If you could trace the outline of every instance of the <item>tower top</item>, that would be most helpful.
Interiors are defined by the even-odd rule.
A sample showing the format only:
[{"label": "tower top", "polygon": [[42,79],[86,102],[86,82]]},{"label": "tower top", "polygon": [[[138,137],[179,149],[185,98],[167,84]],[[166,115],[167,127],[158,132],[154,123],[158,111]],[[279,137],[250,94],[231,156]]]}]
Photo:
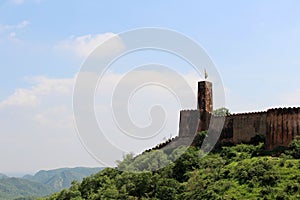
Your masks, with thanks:
[{"label": "tower top", "polygon": [[212,87],[212,83],[208,81],[204,80],[206,81],[202,81],[198,82],[198,108],[200,111],[201,112],[205,112],[212,113],[213,111],[213,98]]}]

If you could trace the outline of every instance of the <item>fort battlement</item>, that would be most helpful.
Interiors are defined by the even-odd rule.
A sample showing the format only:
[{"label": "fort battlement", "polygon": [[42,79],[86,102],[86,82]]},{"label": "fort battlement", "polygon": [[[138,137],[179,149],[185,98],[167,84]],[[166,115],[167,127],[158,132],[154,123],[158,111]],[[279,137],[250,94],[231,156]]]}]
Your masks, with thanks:
[{"label": "fort battlement", "polygon": [[179,140],[187,140],[187,138],[194,138],[195,134],[200,131],[211,130],[217,129],[220,121],[225,122],[219,139],[220,142],[230,142],[234,144],[243,143],[247,143],[251,141],[251,139],[257,136],[264,136],[266,140],[266,145],[267,149],[272,149],[279,146],[288,146],[289,144],[295,136],[300,135],[300,108],[293,107],[283,108],[272,108],[265,111],[259,112],[239,113],[222,116],[214,115],[212,114],[213,108],[212,87],[212,83],[205,81],[198,82],[198,99],[197,110],[184,110],[180,112],[179,133]]},{"label": "fort battlement", "polygon": [[228,115],[231,116],[244,116],[247,115],[245,116],[249,115],[264,114],[268,111],[259,111],[257,112],[253,112],[239,113],[235,113]]}]

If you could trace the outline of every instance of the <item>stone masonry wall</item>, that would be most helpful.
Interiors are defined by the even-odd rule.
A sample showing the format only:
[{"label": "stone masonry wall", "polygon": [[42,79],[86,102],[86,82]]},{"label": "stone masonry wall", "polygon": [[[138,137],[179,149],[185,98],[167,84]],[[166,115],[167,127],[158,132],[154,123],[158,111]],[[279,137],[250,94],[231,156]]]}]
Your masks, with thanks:
[{"label": "stone masonry wall", "polygon": [[300,135],[300,108],[282,108],[278,109],[271,109],[267,111],[267,128],[268,126],[267,132],[266,143],[267,149],[273,149],[274,147],[281,146],[288,146],[289,144],[296,135]]},{"label": "stone masonry wall", "polygon": [[[300,108],[282,108],[278,109],[270,109],[266,112],[247,113],[237,114],[226,116],[223,129],[219,140],[222,142],[230,142],[234,144],[245,143],[250,142],[251,139],[257,135],[262,135],[266,137],[266,145],[267,149],[272,149],[279,146],[288,146],[294,137],[298,135],[300,136]],[[200,110],[189,110],[180,112],[179,139],[184,145],[192,142],[192,139],[197,131],[203,131],[198,128],[205,122],[201,122],[200,117]],[[210,129],[215,130],[218,124],[223,116],[209,116],[212,118],[205,121],[209,124]]]},{"label": "stone masonry wall", "polygon": [[179,131],[179,137],[183,138],[186,137],[193,137],[197,131],[198,127],[199,119],[199,110],[184,110],[180,112],[180,116]]},{"label": "stone masonry wall", "polygon": [[[279,146],[288,146],[289,144],[296,135],[300,135],[300,108],[271,109],[265,112],[260,112],[236,114],[226,116],[216,116],[212,115],[213,107],[212,87],[212,83],[207,81],[200,81],[198,84],[198,110],[188,110],[180,112],[179,136],[175,143],[178,144],[179,140],[183,144],[190,144],[195,135],[195,133],[209,129],[209,135],[213,134],[213,137],[218,137],[216,130],[222,130],[219,141],[224,142],[230,142],[234,144],[250,142],[252,138],[258,135],[262,135],[266,137],[266,147],[269,149]],[[222,128],[221,126],[224,121],[224,125]]]},{"label": "stone masonry wall", "polygon": [[198,82],[198,108],[196,108],[202,112],[207,112],[212,113],[213,109],[213,96],[212,87],[212,83],[207,81],[202,81]]},{"label": "stone masonry wall", "polygon": [[258,112],[254,113],[247,113],[237,114],[231,115],[226,117],[222,133],[220,137],[220,141],[223,142],[230,142],[236,144],[241,143],[245,143],[250,142],[251,138],[255,137],[257,135],[262,135],[266,136],[267,125],[266,120],[267,112]]},{"label": "stone masonry wall", "polygon": [[251,138],[255,137],[257,135],[262,135],[266,136],[267,125],[266,120],[267,113],[266,112],[262,112],[260,113],[253,113],[239,114],[230,116],[231,119],[232,117],[233,125],[233,143],[237,143],[250,142]]}]

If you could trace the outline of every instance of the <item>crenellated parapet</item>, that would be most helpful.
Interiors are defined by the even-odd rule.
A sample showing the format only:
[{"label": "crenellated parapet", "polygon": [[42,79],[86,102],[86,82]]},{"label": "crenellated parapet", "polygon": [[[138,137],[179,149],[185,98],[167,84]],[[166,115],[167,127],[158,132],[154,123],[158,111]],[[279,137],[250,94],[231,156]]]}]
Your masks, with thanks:
[{"label": "crenellated parapet", "polygon": [[185,110],[181,110],[180,113],[184,113],[195,112],[199,112],[199,110],[195,109],[189,109]]},{"label": "crenellated parapet", "polygon": [[285,107],[281,108],[281,107],[279,108],[274,108],[268,109],[267,113],[274,112],[278,114],[289,114],[298,113],[300,108],[298,107]]},{"label": "crenellated parapet", "polygon": [[243,116],[256,115],[265,114],[268,112],[266,111],[261,111],[257,112],[253,112],[239,113],[230,114],[229,116]]}]

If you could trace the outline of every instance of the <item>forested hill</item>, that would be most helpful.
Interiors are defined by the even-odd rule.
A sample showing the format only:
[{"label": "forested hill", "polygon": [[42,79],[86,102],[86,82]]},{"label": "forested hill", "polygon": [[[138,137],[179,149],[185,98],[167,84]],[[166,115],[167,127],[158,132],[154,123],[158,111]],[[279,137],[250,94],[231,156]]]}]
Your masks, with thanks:
[{"label": "forested hill", "polygon": [[[146,154],[142,154],[135,158],[129,155],[119,164],[118,169],[107,168],[99,173],[85,178],[82,183],[74,182],[70,188],[43,199],[48,200],[60,199],[64,200],[71,199],[77,200],[86,199],[171,199],[238,199],[300,199],[300,139],[297,137],[287,149],[280,148],[273,151],[265,151],[261,142],[259,145],[243,144],[234,146],[222,146],[203,158],[199,157],[202,152],[196,147],[190,147],[174,162],[167,166],[157,171],[152,172],[151,170],[169,161],[176,154],[183,150],[183,148],[178,148],[171,151],[154,150]],[[145,171],[138,173],[131,173],[121,170],[133,170],[138,168]]]},{"label": "forested hill", "polygon": [[64,188],[70,187],[72,181],[75,180],[80,181],[84,178],[92,174],[99,172],[102,168],[93,168],[78,167],[74,168],[62,168],[51,170],[42,170],[38,172],[33,176],[30,175],[26,175],[22,178],[24,179],[44,184],[51,187],[54,191],[58,191]]},{"label": "forested hill", "polygon": [[71,186],[71,182],[74,180],[81,181],[83,178],[96,173],[104,168],[90,168],[78,167],[76,168],[64,168],[52,170],[47,171],[45,170],[40,171],[34,175],[27,175],[22,178],[15,178],[9,177],[3,174],[0,174],[0,199],[6,200],[11,199],[36,199],[33,197],[38,197],[45,196]]},{"label": "forested hill", "polygon": [[12,199],[23,198],[32,199],[29,197],[40,196],[44,196],[45,194],[49,194],[54,192],[56,190],[54,190],[50,187],[41,183],[31,181],[20,178],[2,178],[4,179],[0,179],[0,199],[7,200]]}]

